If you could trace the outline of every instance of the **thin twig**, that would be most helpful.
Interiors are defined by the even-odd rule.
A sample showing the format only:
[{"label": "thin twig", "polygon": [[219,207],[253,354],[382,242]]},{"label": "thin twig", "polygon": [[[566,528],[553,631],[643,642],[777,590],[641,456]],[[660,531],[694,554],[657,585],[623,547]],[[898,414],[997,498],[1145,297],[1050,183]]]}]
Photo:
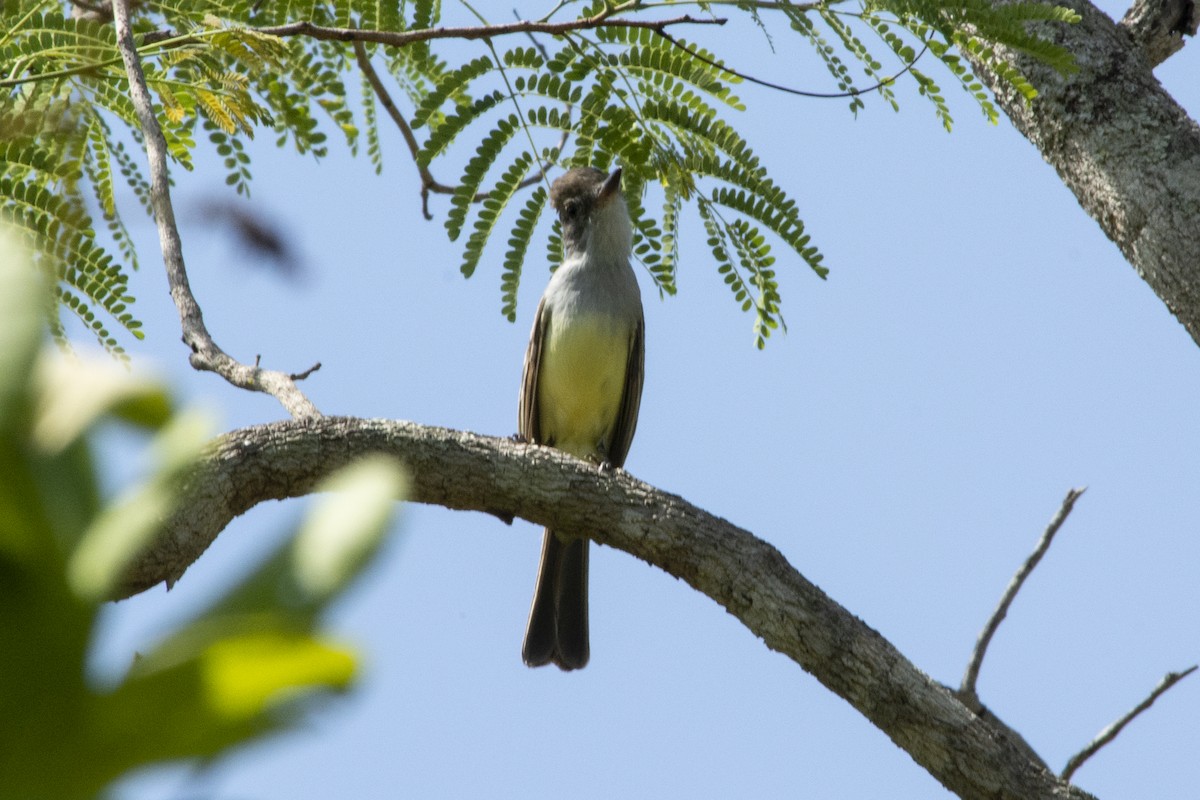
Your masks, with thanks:
[{"label": "thin twig", "polygon": [[[433,218],[428,208],[428,197],[430,193],[445,194],[455,194],[456,187],[442,183],[436,179],[426,165],[422,164],[418,157],[420,148],[413,131],[394,101],[371,62],[362,41],[355,41],[353,45],[357,63],[376,95],[379,101],[400,131],[415,163],[421,180],[422,211],[426,221]],[[517,184],[518,191],[538,183],[544,178],[548,165],[543,164],[538,170]],[[561,152],[569,137],[569,131],[563,131],[559,144],[555,148],[556,154]],[[486,191],[475,194],[471,202],[479,203],[488,199],[491,193]],[[568,114],[571,107],[568,103]]]},{"label": "thin twig", "polygon": [[[809,3],[773,2],[766,0],[707,0],[703,3],[704,7],[725,6],[736,6],[740,9],[761,10],[791,12],[803,12],[816,10],[840,3],[846,0],[833,0],[823,3]],[[639,10],[667,7],[676,8],[684,4],[671,0],[667,2],[642,2],[637,5]],[[701,4],[698,0],[697,5]]]},{"label": "thin twig", "polygon": [[148,87],[136,49],[130,24],[129,0],[114,0],[113,7],[117,43],[130,85],[129,94],[141,127],[151,175],[151,203],[156,221],[171,295],[179,312],[184,342],[193,350],[189,359],[194,368],[214,372],[237,387],[268,393],[277,398],[294,419],[308,419],[320,417],[319,411],[299,390],[292,379],[283,373],[240,364],[215,344],[206,328],[200,307],[190,289],[182,251],[182,245],[170,196],[166,141],[153,109]]},{"label": "thin twig", "polygon": [[378,99],[399,130],[406,143],[421,178],[422,213],[426,220],[434,219],[428,208],[428,195],[430,191],[444,190],[453,193],[453,187],[446,186],[437,181],[427,167],[418,159],[419,145],[411,128],[398,108],[371,63],[363,43],[357,40],[353,43],[357,64],[370,84]]},{"label": "thin twig", "polygon": [[305,379],[315,372],[319,370],[322,366],[321,362],[316,362],[309,368],[299,373],[290,374],[288,377],[295,381],[300,381]]},{"label": "thin twig", "polygon": [[991,640],[1023,584],[1050,546],[1055,535],[1070,513],[1076,501],[1085,492],[1085,488],[1069,490],[1058,511],[1050,522],[1034,550],[1014,575],[995,610],[980,634],[958,694],[974,708],[978,706],[976,684],[983,660]]},{"label": "thin twig", "polygon": [[1069,781],[1073,775],[1088,759],[1114,739],[1129,722],[1146,710],[1163,694],[1180,681],[1197,670],[1200,665],[1194,665],[1180,672],[1171,672],[1164,676],[1147,698],[1122,717],[1102,730],[1091,743],[1068,761],[1060,776],[1065,781]]},{"label": "thin twig", "polygon": [[692,57],[727,74],[747,82],[752,83],[780,92],[804,97],[822,99],[832,99],[861,96],[891,85],[912,69],[929,49],[929,40],[924,40],[924,46],[902,69],[890,77],[886,77],[869,87],[841,92],[818,92],[798,89],[760,79],[733,69],[705,56],[701,53],[681,42],[663,30],[655,30],[656,34]]}]

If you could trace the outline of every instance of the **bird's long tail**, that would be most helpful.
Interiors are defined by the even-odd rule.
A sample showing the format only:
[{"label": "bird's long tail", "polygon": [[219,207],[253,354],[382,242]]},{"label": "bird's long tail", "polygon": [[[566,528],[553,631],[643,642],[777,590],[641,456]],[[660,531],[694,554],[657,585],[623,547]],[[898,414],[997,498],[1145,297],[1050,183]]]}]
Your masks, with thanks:
[{"label": "bird's long tail", "polygon": [[580,669],[587,664],[589,657],[588,608],[588,540],[584,538],[564,540],[548,529],[544,533],[540,565],[522,651],[524,663],[531,667],[554,663],[564,670]]}]

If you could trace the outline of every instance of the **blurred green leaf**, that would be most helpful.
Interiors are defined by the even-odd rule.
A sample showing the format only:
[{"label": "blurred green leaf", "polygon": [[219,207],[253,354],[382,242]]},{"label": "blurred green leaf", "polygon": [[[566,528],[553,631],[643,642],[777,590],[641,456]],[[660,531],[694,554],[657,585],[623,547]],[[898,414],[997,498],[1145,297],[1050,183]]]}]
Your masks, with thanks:
[{"label": "blurred green leaf", "polygon": [[373,555],[386,530],[396,502],[407,494],[407,481],[397,461],[380,455],[362,460],[340,471],[322,483],[318,491],[327,492],[310,514],[297,535],[293,552],[295,572],[301,588],[315,599],[327,599],[347,583]]},{"label": "blurred green leaf", "polygon": [[42,313],[45,294],[40,275],[33,267],[29,254],[21,245],[14,231],[8,225],[0,225],[0,263],[6,267],[0,270],[0,335],[0,430],[17,421],[19,403],[26,388],[24,378],[28,373],[38,350],[38,345],[45,332]]},{"label": "blurred green leaf", "polygon": [[[164,387],[119,368],[46,353],[35,359],[49,297],[27,262],[10,251],[0,261],[0,402],[5,411],[0,434],[0,642],[0,800],[70,800],[96,797],[115,779],[139,767],[168,760],[205,759],[299,723],[315,702],[350,689],[358,671],[354,651],[331,641],[318,629],[324,612],[376,553],[405,482],[396,463],[376,458],[347,468],[321,486],[328,494],[274,555],[196,618],[151,646],[112,687],[100,688],[88,682],[86,666],[100,604],[135,555],[178,510],[179,488],[208,441],[213,427],[208,415],[193,410],[177,411]],[[89,441],[93,428],[111,418],[131,419],[153,434],[146,444],[153,457],[147,474],[113,501],[100,498]]]},{"label": "blurred green leaf", "polygon": [[33,434],[42,449],[54,452],[63,449],[105,414],[120,412],[122,418],[149,428],[161,426],[169,417],[171,405],[163,386],[147,377],[136,376],[110,359],[87,358],[60,354],[40,359],[35,374],[35,383],[39,391]]},{"label": "blurred green leaf", "polygon": [[343,689],[349,686],[356,673],[356,658],[350,653],[306,635],[270,631],[228,637],[216,642],[207,649],[202,658],[203,674],[211,705],[216,712],[232,719],[249,719],[265,712],[297,690],[314,688]]},{"label": "blurred green leaf", "polygon": [[[128,491],[125,496],[104,508],[84,530],[76,548],[69,557],[68,574],[71,587],[80,596],[97,602],[109,597],[128,566],[160,530],[175,508],[178,498],[178,478],[196,459],[211,435],[212,426],[207,414],[191,411],[169,418],[151,443],[159,467],[149,481]],[[117,397],[122,392],[116,391],[111,394]]]}]

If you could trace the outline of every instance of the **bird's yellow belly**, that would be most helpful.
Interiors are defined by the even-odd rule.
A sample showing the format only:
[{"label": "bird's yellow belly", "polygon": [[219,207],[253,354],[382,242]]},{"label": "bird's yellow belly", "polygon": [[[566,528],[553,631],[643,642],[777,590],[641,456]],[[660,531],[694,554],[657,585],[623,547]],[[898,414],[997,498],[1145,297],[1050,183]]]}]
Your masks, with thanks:
[{"label": "bird's yellow belly", "polygon": [[605,317],[573,318],[570,326],[556,326],[553,319],[543,346],[538,385],[539,425],[543,440],[579,458],[607,457],[600,450],[600,443],[608,446],[623,394],[629,347],[629,333],[621,324]]}]

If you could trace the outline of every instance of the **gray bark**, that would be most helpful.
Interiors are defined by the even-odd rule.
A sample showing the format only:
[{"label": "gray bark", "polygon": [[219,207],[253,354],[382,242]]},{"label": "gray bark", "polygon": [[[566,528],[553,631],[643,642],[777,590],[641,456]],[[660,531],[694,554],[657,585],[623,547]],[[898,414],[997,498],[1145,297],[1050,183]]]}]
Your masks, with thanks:
[{"label": "gray bark", "polygon": [[1119,23],[1128,32],[1137,47],[1142,49],[1153,66],[1157,65],[1185,46],[1184,37],[1196,35],[1200,18],[1193,0],[1136,0]]},{"label": "gray bark", "polygon": [[324,475],[370,453],[392,454],[411,471],[413,500],[454,509],[483,511],[504,518],[519,517],[559,531],[583,535],[654,564],[716,601],[774,650],[783,653],[856,708],[949,789],[963,798],[1026,800],[1049,798],[1080,800],[1091,796],[1057,778],[984,708],[975,714],[948,689],[921,672],[887,641],[797,572],[776,548],[734,525],[617,470],[607,473],[552,449],[404,422],[339,418],[269,423],[220,436],[185,485],[185,503],[155,545],[129,571],[123,594],[128,595],[179,577],[231,520],[261,501],[307,495]]},{"label": "gray bark", "polygon": [[1083,17],[1079,25],[1057,25],[1045,31],[1075,54],[1080,71],[1066,78],[1028,58],[1007,52],[1040,91],[1030,104],[985,69],[978,70],[1017,129],[1031,141],[1143,279],[1200,345],[1200,238],[1194,233],[1200,216],[1200,128],[1162,87],[1151,71],[1156,63],[1182,46],[1183,34],[1196,31],[1195,8],[1190,0],[1147,0],[1134,6],[1120,26],[1085,0],[1060,0]]}]

